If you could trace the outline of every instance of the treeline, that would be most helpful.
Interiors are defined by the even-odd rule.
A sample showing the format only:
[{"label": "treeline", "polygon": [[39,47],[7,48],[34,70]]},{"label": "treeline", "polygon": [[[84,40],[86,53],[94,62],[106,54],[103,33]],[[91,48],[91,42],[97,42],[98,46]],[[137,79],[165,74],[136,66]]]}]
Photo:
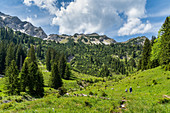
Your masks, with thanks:
[{"label": "treeline", "polygon": [[[135,39],[131,41],[128,43],[119,43],[108,45],[87,45],[83,43],[76,43],[71,39],[70,38],[68,43],[64,44],[57,43],[53,41],[46,41],[39,38],[32,37],[27,35],[20,32],[15,32],[12,30],[8,28],[1,28],[0,31],[0,40],[4,42],[5,40],[7,43],[12,42],[17,45],[21,44],[25,49],[26,52],[30,46],[34,44],[35,52],[37,59],[41,60],[42,63],[47,65],[47,69],[51,72],[51,66],[52,66],[51,62],[55,61],[55,57],[54,56],[65,56],[65,58],[63,58],[66,62],[70,62],[70,66],[69,66],[65,67],[65,64],[63,64],[66,69],[63,70],[65,70],[69,67],[74,70],[77,71],[95,76],[102,76],[100,77],[107,76],[111,76],[115,74],[127,74],[133,72],[136,68],[135,64],[137,64],[142,52],[142,45],[135,40]],[[108,70],[110,74],[105,74],[103,75],[103,70]],[[55,53],[53,53],[50,49],[50,53],[49,52],[48,48],[54,48]],[[59,70],[62,75],[62,79],[63,78],[67,79],[64,74],[62,74],[60,70]],[[46,54],[54,54],[50,56],[51,57],[46,58],[48,55],[46,55]],[[59,61],[58,63],[59,67],[61,64]]]},{"label": "treeline", "polygon": [[158,66],[162,66],[165,70],[170,70],[170,17],[167,17],[164,23],[158,33],[158,38],[154,37],[153,36],[151,41],[148,39],[145,40],[144,46],[143,50],[142,57],[139,61],[138,70],[146,70],[152,68],[154,68]]}]

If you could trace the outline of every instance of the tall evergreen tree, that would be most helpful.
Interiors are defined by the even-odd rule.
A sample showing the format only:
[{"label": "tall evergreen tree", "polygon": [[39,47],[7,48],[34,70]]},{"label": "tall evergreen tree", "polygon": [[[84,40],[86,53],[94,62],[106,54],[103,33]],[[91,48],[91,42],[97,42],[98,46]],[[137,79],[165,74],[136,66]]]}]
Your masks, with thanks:
[{"label": "tall evergreen tree", "polygon": [[5,68],[5,63],[6,51],[6,47],[3,41],[2,43],[1,41],[0,46],[0,74],[4,74]]},{"label": "tall evergreen tree", "polygon": [[14,43],[10,43],[9,48],[8,46],[6,57],[5,59],[6,63],[5,61],[6,66],[9,66],[10,65],[12,60],[14,60],[14,45],[15,47]]},{"label": "tall evergreen tree", "polygon": [[9,94],[13,94],[11,95],[15,94],[19,94],[20,90],[19,80],[19,76],[17,75],[19,75],[19,71],[15,61],[13,60],[12,59],[11,63],[7,68],[5,74],[5,82],[6,80],[5,85],[6,90],[7,88],[7,93]]},{"label": "tall evergreen tree", "polygon": [[16,56],[16,63],[20,71],[22,67],[22,66],[24,62],[24,60],[26,56],[26,55],[23,49],[21,44],[19,44],[17,49]]},{"label": "tall evergreen tree", "polygon": [[50,49],[52,48],[48,48],[46,54],[46,67],[48,71],[51,71],[51,54]]},{"label": "tall evergreen tree", "polygon": [[144,70],[148,69],[149,64],[150,60],[151,48],[151,46],[150,41],[147,37],[144,43],[143,51],[142,56],[142,64],[141,69]]},{"label": "tall evergreen tree", "polygon": [[167,17],[163,25],[162,24],[161,33],[161,49],[160,60],[160,64],[163,65],[168,65],[170,62],[170,17]]},{"label": "tall evergreen tree", "polygon": [[28,88],[29,82],[33,82],[32,81],[28,81],[28,76],[29,72],[28,71],[29,65],[29,61],[30,61],[28,57],[27,56],[25,60],[22,68],[19,76],[20,80],[21,91],[24,92],[26,91],[26,88]]},{"label": "tall evergreen tree", "polygon": [[60,74],[62,78],[64,78],[66,66],[66,59],[64,55],[65,54],[62,54],[59,59],[58,68]]},{"label": "tall evergreen tree", "polygon": [[36,62],[35,50],[33,45],[32,45],[29,50],[28,53],[28,55],[26,56],[30,57],[31,62]]},{"label": "tall evergreen tree", "polygon": [[65,70],[65,72],[64,79],[65,79],[69,80],[71,75],[71,72],[69,67],[67,63]]},{"label": "tall evergreen tree", "polygon": [[57,89],[62,86],[63,83],[60,75],[58,70],[58,66],[57,63],[54,63],[52,66],[51,76],[50,79],[49,86],[53,88]]}]

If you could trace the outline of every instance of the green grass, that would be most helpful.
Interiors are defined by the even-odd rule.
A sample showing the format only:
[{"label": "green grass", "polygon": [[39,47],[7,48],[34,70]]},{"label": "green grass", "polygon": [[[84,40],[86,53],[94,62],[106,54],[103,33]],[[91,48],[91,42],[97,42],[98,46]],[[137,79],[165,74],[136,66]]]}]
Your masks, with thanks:
[{"label": "green grass", "polygon": [[[105,82],[101,81],[90,83],[85,87],[82,90],[77,83],[77,80],[81,80],[81,81],[91,79],[96,80],[94,79],[99,79],[103,80],[103,78],[99,78],[79,73],[72,71],[72,73],[76,79],[74,80],[63,80],[64,84],[68,92],[71,96],[59,96],[58,91],[54,89],[46,87],[45,92],[47,95],[40,99],[33,99],[33,101],[24,101],[20,103],[15,101],[14,97],[14,96],[10,97],[12,101],[9,103],[4,104],[0,104],[0,112],[6,113],[13,112],[19,112],[23,113],[27,112],[29,113],[38,112],[42,113],[51,112],[49,113],[56,112],[61,112],[68,113],[72,112],[79,113],[88,113],[86,112],[94,113],[98,112],[102,113],[117,112],[136,113],[140,112],[145,113],[152,113],[156,112],[161,113],[170,113],[170,99],[164,97],[162,96],[166,95],[170,96],[170,71],[164,71],[161,67],[157,67],[157,68],[135,73],[121,80],[104,78]],[[124,89],[128,88],[128,90],[131,85],[133,89],[133,93],[126,93]],[[126,100],[125,105],[125,109],[121,109],[120,104],[122,100]],[[87,95],[91,94],[92,96],[83,97],[79,96],[72,96],[75,94],[82,94],[87,94]],[[44,73],[44,77],[49,76],[49,72]],[[72,91],[68,89],[76,89]],[[17,95],[15,98],[19,98]],[[107,99],[100,98],[104,97]],[[0,89],[2,86],[0,84]],[[47,79],[48,77],[44,78]]]}]

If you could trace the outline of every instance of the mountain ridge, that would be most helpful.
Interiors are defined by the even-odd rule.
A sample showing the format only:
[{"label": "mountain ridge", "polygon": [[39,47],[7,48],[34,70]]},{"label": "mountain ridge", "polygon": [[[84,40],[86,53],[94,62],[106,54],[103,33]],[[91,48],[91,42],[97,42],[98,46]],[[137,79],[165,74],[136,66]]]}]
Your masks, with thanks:
[{"label": "mountain ridge", "polygon": [[7,15],[1,12],[0,13],[0,27],[7,27],[11,28],[15,31],[19,31],[23,33],[27,34],[34,37],[38,37],[43,39],[47,37],[46,33],[45,33],[41,27],[37,27],[33,26],[30,22],[25,21],[21,21],[17,16],[13,16]]},{"label": "mountain ridge", "polygon": [[143,37],[132,38],[124,42],[118,42],[112,38],[107,37],[109,36],[104,35],[100,35],[96,33],[86,34],[81,33],[81,34],[76,33],[73,35],[69,35],[63,34],[61,35],[57,34],[53,34],[47,35],[41,27],[36,27],[29,22],[25,21],[21,21],[17,16],[13,16],[7,15],[1,12],[0,13],[0,27],[7,27],[11,28],[15,31],[19,31],[23,33],[27,34],[31,36],[41,38],[41,39],[49,41],[49,40],[54,41],[57,43],[66,43],[70,41],[71,40],[76,43],[80,42],[86,44],[91,44],[89,45],[96,44],[101,44],[108,45],[116,43],[128,43],[134,41],[136,41],[135,42],[139,40],[139,43],[137,42],[136,44],[143,44],[144,40],[147,37],[143,36]]}]

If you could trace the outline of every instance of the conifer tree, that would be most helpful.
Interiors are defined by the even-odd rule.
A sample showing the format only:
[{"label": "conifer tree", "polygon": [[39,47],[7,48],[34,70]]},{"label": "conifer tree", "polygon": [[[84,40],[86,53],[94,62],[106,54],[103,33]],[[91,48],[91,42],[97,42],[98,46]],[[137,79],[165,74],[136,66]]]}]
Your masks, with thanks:
[{"label": "conifer tree", "polygon": [[[22,78],[21,81],[22,90],[25,91],[25,88],[28,88],[29,93],[32,94],[40,96],[43,96],[44,90],[44,82],[43,77],[41,72],[38,68],[38,66],[35,55],[35,51],[33,46],[32,45],[28,52],[28,58],[25,60],[24,65],[22,69],[20,74],[20,78]],[[25,76],[25,80],[24,78]]]},{"label": "conifer tree", "polygon": [[14,60],[14,43],[10,43],[9,47],[8,47],[6,56],[5,60],[5,62],[6,60],[5,65],[8,66],[10,65],[12,60]]},{"label": "conifer tree", "polygon": [[32,81],[28,81],[28,72],[29,74],[28,70],[29,66],[29,61],[30,61],[28,57],[27,56],[25,60],[22,68],[19,76],[20,80],[21,91],[24,92],[25,92],[27,87],[28,87],[29,83],[30,82]]},{"label": "conifer tree", "polygon": [[26,56],[26,55],[21,45],[20,43],[17,49],[16,56],[16,63],[19,69],[20,71],[24,62],[24,60]]},{"label": "conifer tree", "polygon": [[19,71],[15,61],[13,60],[12,59],[11,63],[7,68],[5,74],[5,79],[6,83],[5,84],[5,88],[7,89],[7,93],[9,94],[13,94],[11,95],[15,94],[19,94],[20,90],[19,80],[19,76],[17,75],[19,75]]},{"label": "conifer tree", "polygon": [[36,62],[36,59],[34,46],[31,46],[28,52],[28,55],[26,56],[30,57],[31,62]]},{"label": "conifer tree", "polygon": [[52,48],[48,48],[46,54],[46,67],[48,71],[51,71],[51,54],[50,49]]},{"label": "conifer tree", "polygon": [[160,64],[163,65],[168,65],[170,62],[170,17],[167,17],[161,29],[161,49],[160,60]]},{"label": "conifer tree", "polygon": [[150,41],[147,37],[144,43],[143,51],[142,56],[142,64],[141,69],[144,70],[148,69],[149,64],[150,60],[151,48]]},{"label": "conifer tree", "polygon": [[4,74],[5,68],[5,62],[6,52],[6,48],[5,50],[6,47],[3,41],[2,43],[1,41],[0,46],[0,74]]},{"label": "conifer tree", "polygon": [[58,68],[60,74],[62,78],[64,78],[66,65],[66,59],[64,55],[65,54],[62,54],[59,59]]},{"label": "conifer tree", "polygon": [[68,65],[66,65],[64,78],[65,79],[69,80],[71,75],[71,73],[70,69]]},{"label": "conifer tree", "polygon": [[60,75],[58,70],[58,66],[57,63],[54,63],[52,66],[51,76],[49,84],[50,87],[57,89],[62,86],[63,83]]}]

